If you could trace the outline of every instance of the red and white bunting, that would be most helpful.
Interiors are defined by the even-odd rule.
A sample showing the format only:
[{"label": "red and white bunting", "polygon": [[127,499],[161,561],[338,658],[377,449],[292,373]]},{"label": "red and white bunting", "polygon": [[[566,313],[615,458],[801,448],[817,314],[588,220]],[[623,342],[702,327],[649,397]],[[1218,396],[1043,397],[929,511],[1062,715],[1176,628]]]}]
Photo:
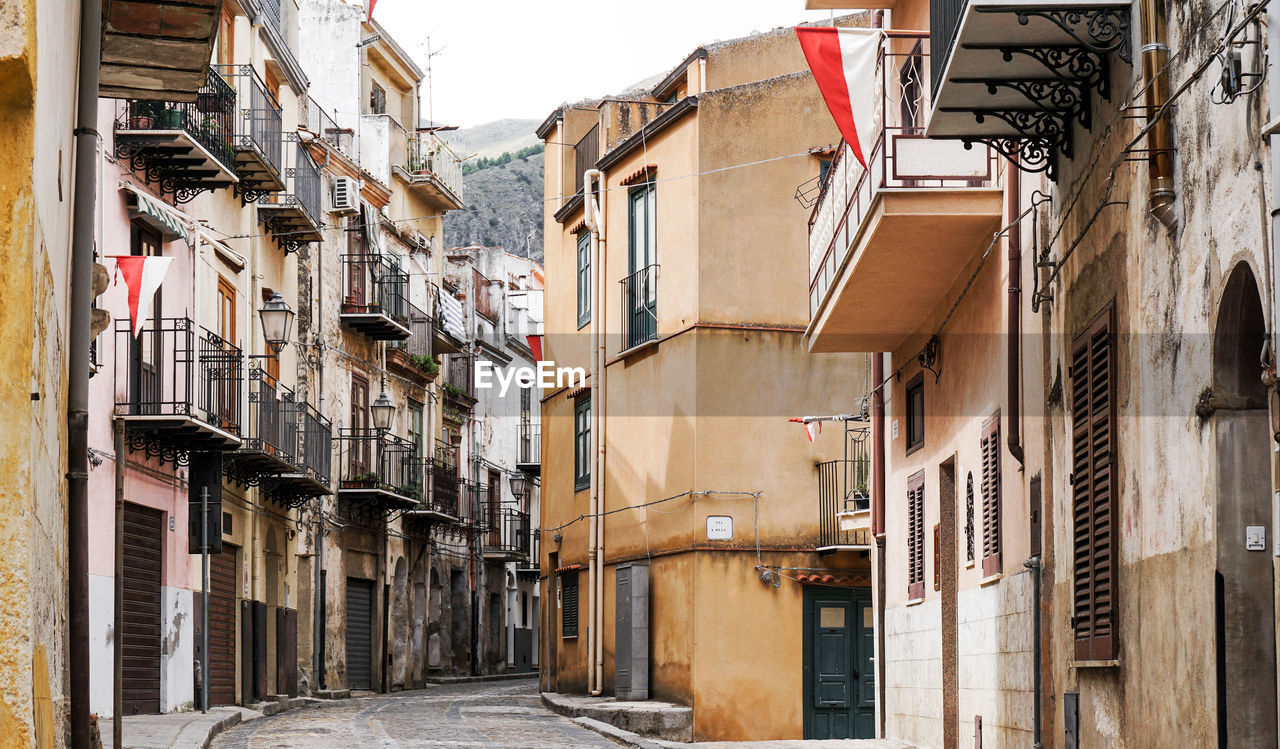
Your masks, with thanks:
[{"label": "red and white bunting", "polygon": [[135,337],[139,334],[142,326],[150,316],[155,295],[161,284],[173,259],[172,257],[128,255],[124,256],[108,256],[107,260],[115,260],[115,269],[112,273],[113,282],[117,277],[124,282],[128,290],[128,300],[131,328]]},{"label": "red and white bunting", "polygon": [[859,162],[867,169],[866,156],[875,127],[876,66],[882,32],[878,29],[819,27],[795,27],[797,37],[825,101],[844,139]]}]

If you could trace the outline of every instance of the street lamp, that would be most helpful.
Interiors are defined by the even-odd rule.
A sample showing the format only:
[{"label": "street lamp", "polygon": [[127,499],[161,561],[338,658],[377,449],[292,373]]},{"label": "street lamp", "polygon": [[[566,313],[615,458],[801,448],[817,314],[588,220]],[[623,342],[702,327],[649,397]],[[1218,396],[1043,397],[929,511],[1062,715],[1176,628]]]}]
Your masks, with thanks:
[{"label": "street lamp", "polygon": [[279,292],[274,292],[271,298],[259,311],[260,318],[265,340],[274,355],[278,354],[289,341],[293,319],[295,314]]},{"label": "street lamp", "polygon": [[384,389],[370,407],[372,414],[373,423],[375,428],[381,432],[385,432],[391,429],[392,424],[396,410],[396,406],[389,398]]},{"label": "street lamp", "polygon": [[521,473],[515,473],[510,478],[510,484],[513,495],[517,497],[523,497],[527,487],[527,478]]}]

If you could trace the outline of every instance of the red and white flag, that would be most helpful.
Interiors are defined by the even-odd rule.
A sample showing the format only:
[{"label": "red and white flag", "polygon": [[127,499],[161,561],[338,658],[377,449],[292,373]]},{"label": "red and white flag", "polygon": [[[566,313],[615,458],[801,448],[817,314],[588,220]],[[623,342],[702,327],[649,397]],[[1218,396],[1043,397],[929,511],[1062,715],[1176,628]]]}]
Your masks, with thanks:
[{"label": "red and white flag", "polygon": [[377,0],[368,0],[368,10],[366,22],[371,22],[372,17],[373,13]]},{"label": "red and white flag", "polygon": [[139,334],[142,326],[150,316],[155,295],[161,284],[173,259],[172,257],[127,255],[129,256],[108,256],[109,260],[114,260],[116,267],[112,274],[113,280],[118,277],[125,283],[128,291],[128,303],[132,330],[135,337]]},{"label": "red and white flag", "polygon": [[530,335],[526,337],[529,348],[534,358],[535,364],[539,363],[543,360],[542,343],[542,336],[538,335]]},{"label": "red and white flag", "polygon": [[795,27],[796,34],[819,88],[844,139],[860,163],[867,169],[866,156],[875,127],[876,69],[882,31],[877,29],[820,27]]}]

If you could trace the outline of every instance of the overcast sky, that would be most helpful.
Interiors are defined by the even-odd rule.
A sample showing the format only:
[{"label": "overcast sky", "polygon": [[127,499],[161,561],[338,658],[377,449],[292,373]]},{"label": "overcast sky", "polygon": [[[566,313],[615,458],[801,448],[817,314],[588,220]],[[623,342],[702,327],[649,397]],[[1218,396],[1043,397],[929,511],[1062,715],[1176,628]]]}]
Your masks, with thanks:
[{"label": "overcast sky", "polygon": [[[427,0],[378,0],[374,16],[425,69],[428,35],[433,50],[432,79],[434,117],[439,122],[467,127],[503,118],[542,119],[563,102],[620,91],[655,74],[667,72],[702,43],[830,17],[828,11],[805,11],[803,0],[648,0],[644,2],[614,0],[469,0],[446,2]],[[425,81],[423,89],[424,120],[428,107]]]}]

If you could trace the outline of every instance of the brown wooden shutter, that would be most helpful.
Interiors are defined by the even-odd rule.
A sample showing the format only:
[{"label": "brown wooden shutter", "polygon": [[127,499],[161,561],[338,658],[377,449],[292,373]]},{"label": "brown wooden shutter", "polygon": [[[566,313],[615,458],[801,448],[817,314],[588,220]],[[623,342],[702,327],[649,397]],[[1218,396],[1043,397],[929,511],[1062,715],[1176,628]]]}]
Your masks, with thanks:
[{"label": "brown wooden shutter", "polygon": [[1117,490],[1115,472],[1114,415],[1115,397],[1112,309],[1108,308],[1076,337],[1072,347],[1071,372],[1073,459],[1073,540],[1074,562],[1073,597],[1073,623],[1076,660],[1111,660],[1118,656],[1116,607],[1117,596],[1116,575],[1117,546],[1115,518]]},{"label": "brown wooden shutter", "polygon": [[924,471],[915,474],[908,479],[907,501],[908,505],[907,539],[908,543],[908,599],[924,598]]},{"label": "brown wooden shutter", "polygon": [[983,424],[980,446],[983,529],[982,571],[984,576],[988,576],[1000,573],[1002,569],[1001,516],[1001,490],[999,412]]}]

